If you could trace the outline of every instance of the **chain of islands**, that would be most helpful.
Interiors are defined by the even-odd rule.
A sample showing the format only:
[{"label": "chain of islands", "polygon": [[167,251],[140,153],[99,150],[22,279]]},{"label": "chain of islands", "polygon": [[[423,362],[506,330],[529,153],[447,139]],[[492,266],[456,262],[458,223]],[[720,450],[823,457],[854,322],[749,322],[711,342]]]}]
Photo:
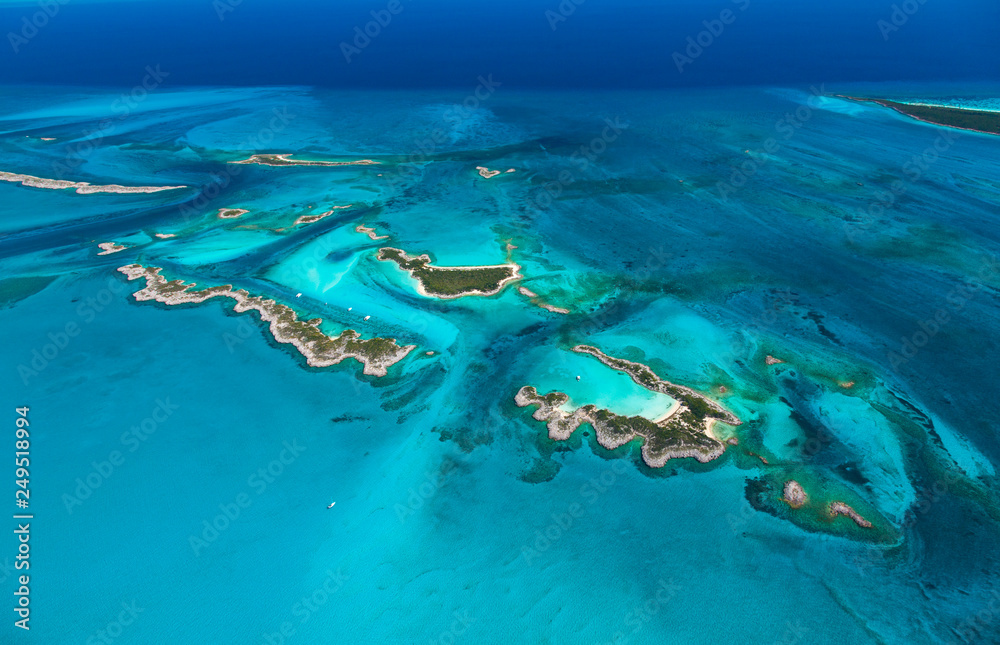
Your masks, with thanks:
[{"label": "chain of islands", "polygon": [[348,329],[335,337],[328,336],[319,329],[321,319],[300,320],[293,309],[274,300],[251,295],[245,290],[226,285],[193,290],[196,284],[177,280],[169,281],[161,275],[161,268],[131,264],[117,269],[131,280],[146,279],[146,287],[134,293],[136,301],[155,301],[166,305],[197,304],[216,297],[227,297],[235,300],[234,311],[241,313],[253,310],[258,312],[262,321],[269,323],[270,332],[278,343],[292,344],[307,360],[308,365],[319,368],[334,365],[349,357],[363,363],[365,374],[381,377],[387,375],[387,369],[407,356],[417,345],[399,346],[394,339],[378,338],[363,340],[355,330]]}]

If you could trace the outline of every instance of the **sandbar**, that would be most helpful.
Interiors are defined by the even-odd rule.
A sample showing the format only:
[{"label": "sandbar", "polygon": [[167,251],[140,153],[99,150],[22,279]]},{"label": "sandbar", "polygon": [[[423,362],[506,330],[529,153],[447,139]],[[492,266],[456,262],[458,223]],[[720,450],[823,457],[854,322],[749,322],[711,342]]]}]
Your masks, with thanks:
[{"label": "sandbar", "polygon": [[255,154],[247,159],[236,161],[230,161],[231,164],[253,164],[271,166],[340,166],[363,165],[378,165],[380,162],[368,159],[348,161],[304,160],[292,159],[292,154]]},{"label": "sandbar", "polygon": [[188,186],[144,186],[132,187],[117,185],[94,185],[87,182],[76,182],[42,178],[21,174],[0,171],[0,181],[14,182],[29,187],[58,190],[73,189],[79,194],[111,193],[116,194],[149,193],[185,188]]}]

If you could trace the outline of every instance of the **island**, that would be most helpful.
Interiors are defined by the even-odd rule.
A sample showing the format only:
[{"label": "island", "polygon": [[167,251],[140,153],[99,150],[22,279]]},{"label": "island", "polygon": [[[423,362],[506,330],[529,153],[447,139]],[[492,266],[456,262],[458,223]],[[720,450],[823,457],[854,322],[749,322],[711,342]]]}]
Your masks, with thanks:
[{"label": "island", "polygon": [[712,426],[717,420],[736,427],[743,422],[717,402],[689,388],[660,379],[648,366],[608,356],[592,346],[576,345],[573,351],[593,356],[609,367],[627,374],[639,385],[649,390],[667,395],[677,402],[664,416],[655,421],[639,416],[623,416],[591,404],[585,405],[571,412],[560,409],[570,398],[562,392],[551,392],[543,396],[532,386],[524,386],[516,393],[515,402],[519,407],[538,406],[532,416],[537,420],[546,422],[550,438],[559,441],[567,440],[580,425],[587,423],[594,428],[598,441],[604,448],[612,450],[638,438],[642,439],[642,459],[650,468],[661,468],[672,458],[694,458],[704,464],[724,454],[725,445],[712,434]]},{"label": "island", "polygon": [[127,249],[128,247],[124,245],[119,245],[115,243],[111,242],[104,242],[97,245],[102,250],[97,255],[107,255],[115,253],[120,252]]},{"label": "island", "polygon": [[784,483],[782,499],[792,508],[795,509],[801,508],[806,502],[808,497],[801,484],[794,480],[790,480]]},{"label": "island", "polygon": [[917,103],[906,103],[884,99],[838,95],[838,97],[858,102],[868,102],[892,109],[904,115],[923,122],[964,130],[996,135],[1000,135],[1000,112],[963,108],[951,106]]},{"label": "island", "polygon": [[79,194],[111,193],[116,194],[149,193],[185,188],[188,186],[143,186],[133,187],[114,184],[110,185],[94,185],[87,182],[78,182],[41,178],[28,175],[0,171],[0,181],[19,183],[24,186],[38,188],[58,190],[73,189]]},{"label": "island", "polygon": [[172,238],[177,236],[177,234],[171,233],[167,234],[163,233],[156,233],[155,236],[156,237],[160,239],[167,239]]},{"label": "island", "polygon": [[360,223],[355,229],[356,232],[368,235],[370,239],[375,241],[385,239],[389,237],[388,235],[378,235],[374,228],[367,227]]},{"label": "island", "polygon": [[431,265],[431,258],[427,255],[411,256],[402,250],[390,247],[380,248],[377,256],[380,261],[392,261],[418,281],[417,290],[421,295],[443,299],[452,299],[467,296],[489,296],[497,294],[509,283],[521,278],[519,265],[512,263],[498,265],[441,267]]},{"label": "island", "polygon": [[380,162],[369,159],[364,159],[352,161],[340,161],[306,160],[292,159],[292,154],[253,154],[248,159],[236,161],[230,161],[231,164],[253,164],[271,166],[340,166],[363,165],[378,165]]},{"label": "island", "polygon": [[860,515],[851,507],[843,502],[835,501],[830,504],[828,509],[830,516],[835,518],[840,515],[846,516],[853,520],[859,527],[866,528],[872,528],[872,523]]},{"label": "island", "polygon": [[501,174],[513,173],[515,170],[513,167],[505,171],[496,170],[492,170],[484,166],[476,166],[476,169],[481,177],[485,179],[490,179]]},{"label": "island", "polygon": [[334,206],[332,209],[322,213],[314,215],[309,215],[299,216],[293,224],[294,227],[301,224],[310,224],[321,220],[333,214],[337,210],[349,208],[353,205],[345,205],[341,206]]},{"label": "island", "polygon": [[225,219],[233,219],[238,218],[245,214],[249,212],[248,210],[236,208],[224,208],[218,210],[218,218]]},{"label": "island", "polygon": [[117,269],[130,280],[145,279],[146,286],[134,294],[136,301],[155,301],[166,305],[195,304],[217,297],[226,297],[235,300],[234,311],[241,313],[253,310],[259,313],[261,320],[270,324],[269,330],[276,342],[291,344],[304,356],[311,367],[325,367],[337,364],[350,357],[363,364],[365,374],[381,377],[386,375],[388,367],[400,361],[414,349],[417,345],[399,346],[394,339],[381,338],[363,339],[354,330],[348,329],[335,337],[326,336],[318,327],[322,319],[300,320],[293,309],[274,300],[251,295],[244,289],[234,290],[230,284],[193,290],[196,284],[177,280],[169,281],[161,275],[162,268],[131,264]]}]

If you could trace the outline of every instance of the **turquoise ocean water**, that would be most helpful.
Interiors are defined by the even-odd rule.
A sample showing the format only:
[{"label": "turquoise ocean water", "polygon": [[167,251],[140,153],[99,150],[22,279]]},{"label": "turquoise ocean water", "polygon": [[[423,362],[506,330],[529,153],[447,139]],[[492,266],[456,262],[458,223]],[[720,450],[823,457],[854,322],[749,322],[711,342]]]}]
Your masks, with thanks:
[{"label": "turquoise ocean water", "polygon": [[[7,87],[0,92],[1,170],[105,184],[191,186],[151,195],[85,195],[0,183],[0,336],[6,345],[0,391],[11,424],[15,406],[31,406],[32,632],[3,628],[16,643],[349,643],[842,643],[996,642],[999,530],[995,381],[1000,323],[1000,158],[995,137],[953,132],[832,96],[857,92],[978,104],[1000,90],[985,85],[825,87],[821,98],[802,86],[606,93],[498,91],[472,108],[462,108],[469,92],[335,92],[311,88],[161,89],[123,117],[111,111],[113,92]],[[745,421],[724,457],[707,465],[679,459],[656,471],[642,464],[635,444],[605,452],[586,427],[560,445],[512,399],[523,384],[570,393],[572,406],[590,403],[655,418],[671,404],[571,348],[580,342],[650,365],[663,377],[718,397]],[[276,345],[255,315],[235,315],[225,299],[179,308],[137,302],[117,267],[134,262],[164,267],[165,275],[206,285],[233,284],[287,303],[332,334],[347,328],[419,346],[382,379],[362,375],[356,361],[314,370],[289,345]],[[495,297],[438,301],[419,296],[408,276],[374,255],[386,243],[449,265],[504,263],[509,253],[539,301],[571,311],[550,313],[512,287]],[[323,159],[376,158],[378,166],[272,167],[227,164],[263,151]],[[782,481],[795,477],[817,501],[794,514],[777,502]],[[846,501],[876,524],[867,531],[816,510],[833,498]],[[314,224],[292,226],[297,217],[347,205]],[[376,243],[353,229],[362,222],[390,238]],[[98,242],[129,245],[117,255],[97,256]],[[218,208],[249,209],[240,219],[219,220]],[[475,166],[516,171],[483,180]],[[16,546],[8,533],[0,558],[12,560]]]}]

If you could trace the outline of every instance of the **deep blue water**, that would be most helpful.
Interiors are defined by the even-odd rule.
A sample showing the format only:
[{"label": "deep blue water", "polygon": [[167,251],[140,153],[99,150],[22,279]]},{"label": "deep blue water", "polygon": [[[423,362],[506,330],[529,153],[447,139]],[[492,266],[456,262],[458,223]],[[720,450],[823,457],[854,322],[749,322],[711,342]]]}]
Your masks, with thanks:
[{"label": "deep blue water", "polygon": [[[132,86],[141,81],[145,65],[160,65],[174,85],[232,85],[299,84],[338,87],[467,87],[477,76],[490,74],[509,86],[548,88],[654,88],[693,85],[747,85],[855,81],[989,79],[1000,69],[1000,50],[996,36],[1000,23],[1000,5],[991,0],[937,1],[898,3],[888,1],[802,2],[766,0],[667,1],[543,0],[511,2],[399,0],[398,12],[348,64],[340,47],[373,19],[370,13],[387,11],[388,2],[351,0],[344,2],[264,2],[249,0],[182,0],[175,2],[67,2],[25,45],[0,47],[0,82]],[[726,10],[734,13],[717,37],[702,37],[709,46],[679,73],[673,58]],[[2,31],[21,34],[24,16],[31,17],[40,9],[32,2],[0,7]],[[898,30],[880,28],[879,21],[892,25],[896,6]]]}]

